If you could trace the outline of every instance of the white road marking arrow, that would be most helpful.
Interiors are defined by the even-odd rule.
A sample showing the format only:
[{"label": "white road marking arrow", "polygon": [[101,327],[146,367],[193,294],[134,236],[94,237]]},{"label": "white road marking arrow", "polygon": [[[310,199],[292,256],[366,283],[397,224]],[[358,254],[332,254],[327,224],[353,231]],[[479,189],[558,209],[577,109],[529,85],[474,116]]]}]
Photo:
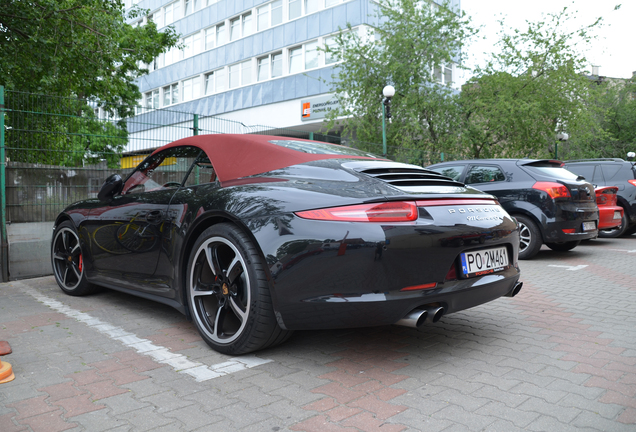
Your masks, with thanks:
[{"label": "white road marking arrow", "polygon": [[575,271],[580,270],[588,266],[588,265],[569,266],[563,265],[548,265],[551,267],[565,268],[566,270],[571,271]]}]

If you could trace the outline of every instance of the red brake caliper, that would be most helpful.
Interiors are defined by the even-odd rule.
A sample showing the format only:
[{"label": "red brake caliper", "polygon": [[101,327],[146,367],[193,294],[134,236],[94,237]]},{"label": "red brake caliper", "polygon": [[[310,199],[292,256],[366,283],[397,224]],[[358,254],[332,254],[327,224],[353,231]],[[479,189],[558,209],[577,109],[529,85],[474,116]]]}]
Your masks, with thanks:
[{"label": "red brake caliper", "polygon": [[79,267],[78,265],[80,273],[82,272],[83,264],[83,259],[81,254],[80,253],[79,260]]}]

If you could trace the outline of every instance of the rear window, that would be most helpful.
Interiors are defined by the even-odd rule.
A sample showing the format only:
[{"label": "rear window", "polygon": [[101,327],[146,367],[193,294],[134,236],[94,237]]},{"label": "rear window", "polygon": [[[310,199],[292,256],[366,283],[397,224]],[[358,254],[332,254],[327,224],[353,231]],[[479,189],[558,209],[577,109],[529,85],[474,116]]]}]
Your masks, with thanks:
[{"label": "rear window", "polygon": [[548,176],[556,179],[567,180],[576,180],[579,176],[571,172],[566,169],[558,167],[548,167],[528,166],[524,166],[528,171],[533,172],[539,174],[543,176]]},{"label": "rear window", "polygon": [[464,165],[460,165],[456,166],[449,166],[430,168],[426,168],[439,173],[444,176],[451,178],[456,181],[459,181],[462,173],[464,169]]},{"label": "rear window", "polygon": [[379,159],[382,158],[374,154],[359,150],[344,146],[337,145],[317,142],[311,142],[292,140],[269,140],[270,143],[297,151],[310,154],[342,155],[347,156],[358,156],[375,158]]}]

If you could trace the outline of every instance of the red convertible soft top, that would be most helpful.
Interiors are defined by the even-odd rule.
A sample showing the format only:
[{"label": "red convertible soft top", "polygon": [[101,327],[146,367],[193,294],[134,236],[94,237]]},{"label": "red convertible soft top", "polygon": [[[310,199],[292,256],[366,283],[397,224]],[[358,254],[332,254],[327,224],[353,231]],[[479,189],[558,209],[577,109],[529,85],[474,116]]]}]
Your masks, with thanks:
[{"label": "red convertible soft top", "polygon": [[[307,162],[328,159],[379,159],[370,155],[366,156],[360,151],[360,155],[348,154],[346,150],[353,154],[356,150],[341,146],[308,140],[277,136],[237,134],[211,134],[194,136],[178,140],[157,149],[154,153],[167,148],[186,145],[200,148],[207,154],[215,170],[218,179],[222,182],[267,172]],[[320,146],[320,153],[310,153],[292,148],[294,142],[300,142],[313,143]],[[276,144],[271,141],[277,141],[283,144],[290,142],[290,146]],[[333,152],[328,151],[333,147]]]}]

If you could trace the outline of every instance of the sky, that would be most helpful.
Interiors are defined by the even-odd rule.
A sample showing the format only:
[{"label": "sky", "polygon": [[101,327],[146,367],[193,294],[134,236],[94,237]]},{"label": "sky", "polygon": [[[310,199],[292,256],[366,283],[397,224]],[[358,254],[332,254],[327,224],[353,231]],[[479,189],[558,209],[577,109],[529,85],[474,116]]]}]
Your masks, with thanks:
[{"label": "sky", "polygon": [[[591,73],[591,66],[599,66],[599,75],[617,78],[629,78],[636,69],[636,0],[532,0],[528,1],[510,0],[461,0],[462,9],[472,17],[473,26],[484,26],[479,33],[487,39],[473,42],[466,51],[468,55],[465,64],[469,66],[483,61],[482,51],[492,52],[500,26],[498,22],[503,18],[507,27],[523,29],[526,21],[538,21],[547,13],[559,13],[565,6],[571,11],[576,11],[575,16],[571,21],[573,27],[578,28],[592,24],[598,16],[603,18],[601,27],[595,33],[598,37],[588,51],[582,52],[589,62],[588,69]],[[464,72],[459,81],[464,81],[470,78],[470,72]],[[620,10],[613,10],[617,4],[621,4]]]}]

